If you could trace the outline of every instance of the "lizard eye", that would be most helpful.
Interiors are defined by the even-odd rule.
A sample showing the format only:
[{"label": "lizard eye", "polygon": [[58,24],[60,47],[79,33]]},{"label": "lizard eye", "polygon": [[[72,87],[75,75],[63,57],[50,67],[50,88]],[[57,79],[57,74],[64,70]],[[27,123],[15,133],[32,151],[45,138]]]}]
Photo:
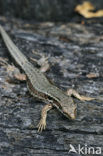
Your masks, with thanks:
[{"label": "lizard eye", "polygon": [[49,96],[47,97],[49,101],[53,101],[52,97]]}]

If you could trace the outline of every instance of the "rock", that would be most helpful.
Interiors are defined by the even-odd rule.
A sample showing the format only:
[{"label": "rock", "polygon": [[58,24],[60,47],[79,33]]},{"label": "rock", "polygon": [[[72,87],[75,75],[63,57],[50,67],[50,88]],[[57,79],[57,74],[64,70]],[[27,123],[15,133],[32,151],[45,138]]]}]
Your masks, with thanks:
[{"label": "rock", "polygon": [[[41,155],[50,156],[54,155],[57,156],[67,155],[72,156],[78,156],[83,155],[78,153],[78,146],[79,144],[83,147],[93,147],[96,152],[96,147],[103,148],[103,102],[94,100],[89,102],[82,102],[74,98],[74,100],[78,106],[77,117],[75,121],[68,120],[68,119],[55,109],[52,109],[48,114],[47,122],[47,126],[46,130],[39,134],[36,127],[39,121],[40,117],[40,113],[44,103],[39,101],[31,96],[27,90],[25,82],[14,83],[10,83],[6,81],[8,74],[4,67],[1,65],[0,72],[0,155],[3,156],[24,156],[37,156]],[[103,76],[102,71],[103,65],[102,56],[103,58],[102,30],[102,25],[100,24],[86,25],[69,23],[65,24],[57,24],[53,23],[50,27],[42,23],[34,26],[25,27],[22,20],[19,26],[12,22],[8,24],[9,29],[9,33],[12,39],[21,50],[28,58],[31,62],[30,58],[30,57],[35,58],[36,56],[31,52],[34,50],[49,57],[49,62],[51,66],[50,71],[48,71],[46,75],[53,80],[56,85],[65,90],[69,88],[73,88],[77,90],[80,94],[92,97],[97,97],[102,96],[103,92]],[[7,58],[9,59],[8,63],[10,64],[15,63],[8,53],[8,51],[3,42],[0,36],[0,57]],[[88,78],[86,74],[93,73],[98,73],[99,76],[94,78]],[[77,153],[69,153],[70,148],[70,144],[76,148]],[[26,31],[19,31],[23,28]],[[32,27],[32,33],[30,33],[31,27]],[[10,29],[10,25],[12,25],[12,29]],[[6,28],[6,23],[4,23]],[[35,65],[33,61],[32,62]]]}]

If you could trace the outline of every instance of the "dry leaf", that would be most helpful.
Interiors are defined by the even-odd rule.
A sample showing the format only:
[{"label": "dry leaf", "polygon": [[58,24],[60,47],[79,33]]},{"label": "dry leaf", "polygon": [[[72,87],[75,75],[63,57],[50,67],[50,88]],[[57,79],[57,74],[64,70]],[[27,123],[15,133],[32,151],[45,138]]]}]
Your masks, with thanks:
[{"label": "dry leaf", "polygon": [[90,73],[85,76],[88,78],[95,78],[99,77],[99,74],[97,73]]},{"label": "dry leaf", "polygon": [[91,12],[95,9],[94,7],[90,2],[86,1],[82,4],[80,5],[78,5],[76,6],[75,11],[77,12],[86,18],[90,18],[99,17],[103,17],[103,10],[99,10],[95,12]]}]

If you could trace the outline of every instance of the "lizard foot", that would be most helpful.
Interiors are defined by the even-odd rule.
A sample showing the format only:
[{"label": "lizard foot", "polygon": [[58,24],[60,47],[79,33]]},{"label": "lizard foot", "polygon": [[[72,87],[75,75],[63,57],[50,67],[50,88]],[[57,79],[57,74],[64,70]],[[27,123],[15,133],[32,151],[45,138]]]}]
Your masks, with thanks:
[{"label": "lizard foot", "polygon": [[83,96],[81,96],[80,99],[82,101],[90,101],[95,100],[95,98]]},{"label": "lizard foot", "polygon": [[78,92],[73,89],[68,89],[67,91],[67,95],[72,96],[72,95],[78,99],[82,101],[88,101],[95,100],[95,98],[83,96],[78,93]]},{"label": "lizard foot", "polygon": [[48,62],[48,57],[47,57],[43,54],[41,54],[33,50],[32,52],[35,54],[40,56],[40,59],[39,60],[32,58],[30,59],[33,61],[38,65],[40,66],[40,71],[44,73],[50,69],[50,66]]},{"label": "lizard foot", "polygon": [[47,113],[51,108],[52,110],[53,105],[52,107],[52,104],[46,104],[42,109],[41,114],[41,118],[39,124],[37,125],[38,129],[38,132],[42,132],[42,130],[45,130],[46,126],[46,121]]},{"label": "lizard foot", "polygon": [[41,119],[38,125],[37,124],[38,130],[38,132],[42,132],[42,130],[45,130],[46,126],[46,121],[42,119]]}]

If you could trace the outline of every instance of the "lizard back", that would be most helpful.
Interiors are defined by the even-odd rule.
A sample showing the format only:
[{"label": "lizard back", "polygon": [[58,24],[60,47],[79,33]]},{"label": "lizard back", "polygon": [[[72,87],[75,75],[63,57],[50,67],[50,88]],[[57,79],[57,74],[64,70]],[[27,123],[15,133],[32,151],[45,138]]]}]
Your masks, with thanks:
[{"label": "lizard back", "polygon": [[9,51],[9,52],[11,55],[15,60],[19,66],[23,69],[27,76],[31,84],[35,90],[46,95],[47,95],[55,100],[59,102],[67,97],[67,95],[65,95],[63,91],[58,88],[54,85],[51,84],[43,73],[41,73],[38,69],[33,66],[17,47],[13,42],[6,32],[0,24],[0,31],[4,41]]}]

